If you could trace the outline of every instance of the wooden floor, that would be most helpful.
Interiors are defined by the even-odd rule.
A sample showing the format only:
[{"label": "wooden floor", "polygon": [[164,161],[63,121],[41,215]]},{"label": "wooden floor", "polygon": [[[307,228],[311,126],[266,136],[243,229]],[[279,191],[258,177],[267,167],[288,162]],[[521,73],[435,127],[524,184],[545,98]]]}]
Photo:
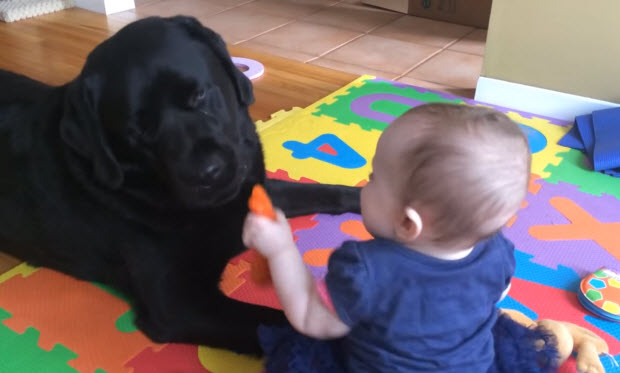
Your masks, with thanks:
[{"label": "wooden floor", "polygon": [[[114,33],[120,26],[116,20],[113,24],[103,15],[76,8],[13,23],[0,23],[0,68],[23,74],[52,85],[64,84],[78,75],[88,53],[99,43]],[[251,107],[250,112],[254,120],[264,120],[269,118],[270,114],[283,109],[287,110],[295,106],[305,107],[355,79],[354,75],[272,56],[238,47],[233,46],[228,49],[233,56],[252,58],[264,64],[266,71],[264,76],[254,81],[256,103]],[[0,253],[0,274],[20,262]]]}]

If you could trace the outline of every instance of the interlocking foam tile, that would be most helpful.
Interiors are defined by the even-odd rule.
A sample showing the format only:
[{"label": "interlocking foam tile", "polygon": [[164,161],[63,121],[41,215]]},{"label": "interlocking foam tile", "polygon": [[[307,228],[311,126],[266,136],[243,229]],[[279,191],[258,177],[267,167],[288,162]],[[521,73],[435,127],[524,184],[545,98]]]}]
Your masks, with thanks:
[{"label": "interlocking foam tile", "polygon": [[620,178],[615,177],[597,172],[593,172],[585,156],[579,151],[571,149],[557,155],[563,159],[559,165],[549,165],[544,169],[552,174],[545,180],[554,184],[562,181],[579,186],[579,190],[586,193],[598,196],[602,194],[607,194],[615,196],[620,201]]},{"label": "interlocking foam tile", "polygon": [[41,268],[27,277],[16,275],[0,284],[0,307],[11,313],[13,317],[4,320],[2,324],[20,334],[31,326],[40,332],[39,346],[47,351],[57,344],[61,344],[74,352],[78,355],[68,363],[78,371],[89,373],[101,368],[109,373],[118,372],[130,373],[130,369],[120,369],[128,359],[148,346],[154,345],[141,332],[123,333],[115,327],[117,319],[129,310],[129,306],[121,300],[87,282],[79,281],[57,272]]},{"label": "interlocking foam tile", "polygon": [[318,223],[315,229],[306,230],[295,232],[299,238],[297,245],[305,261],[308,265],[311,272],[318,278],[322,278],[326,273],[326,266],[329,255],[333,249],[339,246],[346,240],[350,240],[357,239],[354,232],[346,231],[347,223],[356,222],[361,222],[360,215],[351,213],[335,216],[322,214],[316,215],[314,221]]},{"label": "interlocking foam tile", "polygon": [[210,348],[202,346],[194,346],[178,344],[169,344],[160,350],[154,350],[151,348],[146,348],[128,362],[127,367],[133,368],[133,373],[175,372],[190,373],[233,373],[237,372],[250,373],[260,373],[263,369],[263,360],[256,358],[237,354],[229,351]]},{"label": "interlocking foam tile", "polygon": [[200,361],[198,357],[198,347],[178,344],[169,344],[161,349],[155,350],[149,347],[140,352],[129,361],[126,366],[131,372],[136,373],[171,372],[196,373],[213,373],[205,368]]},{"label": "interlocking foam tile", "polygon": [[240,355],[229,351],[215,349],[203,346],[200,346],[198,350],[198,357],[202,365],[210,371],[213,372],[225,373],[229,372],[258,373],[263,371],[263,360],[258,358]]},{"label": "interlocking foam tile", "polygon": [[534,256],[525,252],[520,250],[515,251],[516,266],[515,277],[525,280],[543,285],[573,292],[577,292],[581,278],[572,268],[562,265],[558,265],[557,268],[550,268],[536,263],[531,260]]},{"label": "interlocking foam tile", "polygon": [[313,117],[307,109],[298,114],[287,118],[259,133],[264,147],[266,169],[269,171],[286,170],[290,178],[297,180],[303,177],[311,179],[321,183],[355,185],[362,180],[366,180],[371,168],[370,161],[374,153],[374,148],[380,134],[379,131],[364,131],[356,127],[349,127],[336,123],[330,117]]},{"label": "interlocking foam tile", "polygon": [[[311,183],[336,183],[362,186],[366,182],[377,139],[389,122],[410,107],[427,102],[451,102],[459,104],[491,106],[510,115],[527,135],[533,155],[533,172],[526,199],[521,209],[503,231],[515,242],[517,266],[513,287],[501,306],[517,309],[534,318],[552,318],[576,323],[596,332],[608,342],[613,356],[620,353],[620,325],[591,316],[577,301],[576,290],[580,277],[603,266],[619,269],[620,245],[617,233],[620,222],[620,179],[589,171],[580,153],[557,145],[558,141],[568,129],[566,122],[486,104],[404,84],[364,76],[307,108],[275,113],[269,121],[257,123],[257,129],[263,142],[268,177]],[[208,373],[261,372],[261,362],[228,352],[189,345],[153,345],[134,327],[132,312],[122,298],[109,289],[77,281],[50,271],[21,266],[0,277],[0,362],[9,361],[11,367],[29,367],[31,356],[47,372],[115,373],[166,372]],[[295,239],[308,267],[317,278],[324,276],[329,254],[345,240],[369,238],[358,214],[346,214],[335,216],[318,214],[289,220]],[[281,307],[272,287],[259,287],[251,282],[247,252],[231,260],[223,276],[222,291],[234,299],[277,308]],[[610,358],[602,357],[607,372],[620,371],[612,367]],[[562,366],[561,372],[574,372],[574,360]],[[9,372],[33,371],[16,368]],[[70,330],[80,330],[80,335],[72,334]]]},{"label": "interlocking foam tile", "polygon": [[[15,332],[6,326],[0,323],[0,373],[31,372],[66,373],[77,373],[78,371],[67,365],[68,361],[77,357],[77,354],[58,344],[54,345],[48,352],[37,345],[39,337],[39,332],[33,328],[29,327],[21,334]],[[0,308],[0,321],[6,320],[11,317],[10,313]]]},{"label": "interlocking foam tile", "polygon": [[281,110],[275,113],[271,114],[271,118],[266,121],[257,121],[255,124],[258,132],[263,131],[275,124],[297,113],[303,109],[299,107],[295,107],[290,110]]},{"label": "interlocking foam tile", "polygon": [[[231,260],[225,269],[220,287],[225,294],[234,299],[246,302],[280,309],[281,307],[273,287],[269,287],[258,286],[251,281],[250,266],[250,252],[245,252],[236,257]],[[299,242],[299,233],[313,228],[319,224],[315,219],[316,215],[309,215],[289,219],[289,224],[291,227],[295,241]],[[325,269],[321,267],[319,271]],[[310,269],[313,267],[308,265]]]},{"label": "interlocking foam tile", "polygon": [[252,282],[249,263],[250,259],[250,253],[246,252],[231,260],[225,269],[223,275],[222,291],[231,298],[245,302],[275,308],[281,308],[274,289],[270,286],[259,286]]},{"label": "interlocking foam tile", "polygon": [[518,218],[513,226],[505,228],[504,232],[515,244],[517,248],[534,256],[532,261],[553,268],[563,265],[573,269],[579,276],[583,276],[603,266],[620,267],[617,257],[620,257],[620,239],[614,229],[618,229],[620,224],[620,201],[611,196],[605,195],[598,197],[579,192],[576,186],[564,183],[554,185],[539,179],[538,183],[543,186],[537,194],[528,194],[526,198],[528,206],[517,213]]},{"label": "interlocking foam tile", "polygon": [[[288,115],[282,119],[277,117],[271,120],[270,125],[259,132],[264,145],[267,171],[286,170],[290,179],[298,180],[304,177],[323,183],[333,183],[356,185],[367,179],[375,144],[381,131],[394,119],[411,107],[430,102],[444,102],[475,105],[481,104],[446,94],[367,76],[363,76],[344,88],[308,107]],[[527,135],[532,149],[532,172],[544,178],[551,175],[546,169],[549,165],[558,165],[562,159],[557,153],[569,149],[556,144],[568,130],[567,123],[547,118],[541,118],[525,113],[485,104],[502,111],[516,121]]]},{"label": "interlocking foam tile", "polygon": [[20,275],[23,277],[27,277],[38,270],[38,269],[30,266],[24,263],[18,265],[12,269],[0,275],[0,283],[1,283],[16,275]]},{"label": "interlocking foam tile", "polygon": [[568,131],[567,127],[552,124],[547,120],[535,117],[531,118],[527,118],[522,116],[516,112],[510,111],[506,113],[510,118],[521,125],[523,130],[528,136],[532,153],[532,165],[531,172],[545,178],[551,175],[546,169],[547,165],[558,165],[562,159],[556,154],[562,151],[568,151],[568,148],[556,144],[564,135]]},{"label": "interlocking foam tile", "polygon": [[355,124],[366,130],[384,130],[387,125],[410,108],[428,102],[462,103],[463,99],[455,98],[449,99],[438,93],[388,81],[369,79],[372,83],[352,86],[344,95],[330,95],[335,98],[328,103],[321,103],[313,113],[314,115],[332,117],[336,122],[347,125]]}]

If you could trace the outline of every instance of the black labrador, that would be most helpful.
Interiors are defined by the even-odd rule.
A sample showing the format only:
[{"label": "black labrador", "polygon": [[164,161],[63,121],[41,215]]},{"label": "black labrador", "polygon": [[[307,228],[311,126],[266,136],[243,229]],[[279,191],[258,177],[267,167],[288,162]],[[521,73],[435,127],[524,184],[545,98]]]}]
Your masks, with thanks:
[{"label": "black labrador", "polygon": [[0,249],[35,265],[56,269],[81,279],[109,284],[128,295],[136,312],[136,325],[154,341],[196,343],[232,349],[241,352],[259,353],[255,329],[259,323],[283,322],[282,312],[230,300],[217,289],[221,274],[229,259],[245,250],[241,240],[242,223],[247,212],[247,201],[253,184],[264,183],[274,200],[289,216],[318,212],[333,213],[359,210],[359,189],[343,186],[301,184],[265,179],[262,149],[247,108],[254,100],[250,81],[234,66],[221,38],[192,18],[179,16],[170,18],[148,18],[130,24],[91,51],[80,75],[64,86],[54,87],[0,69]]}]

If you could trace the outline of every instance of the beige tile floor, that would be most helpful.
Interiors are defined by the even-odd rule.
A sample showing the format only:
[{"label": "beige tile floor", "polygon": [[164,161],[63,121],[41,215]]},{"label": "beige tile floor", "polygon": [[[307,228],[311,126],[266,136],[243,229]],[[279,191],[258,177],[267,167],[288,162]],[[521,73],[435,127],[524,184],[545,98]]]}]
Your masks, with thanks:
[{"label": "beige tile floor", "polygon": [[136,0],[136,9],[109,16],[109,23],[111,28],[118,28],[135,19],[153,15],[168,16],[178,14],[185,14],[194,16],[207,26],[221,34],[227,43],[238,45],[287,58],[356,74],[371,74],[416,85],[448,92],[473,98],[476,82],[481,70],[485,46],[486,30],[410,16],[365,5],[357,0]]}]

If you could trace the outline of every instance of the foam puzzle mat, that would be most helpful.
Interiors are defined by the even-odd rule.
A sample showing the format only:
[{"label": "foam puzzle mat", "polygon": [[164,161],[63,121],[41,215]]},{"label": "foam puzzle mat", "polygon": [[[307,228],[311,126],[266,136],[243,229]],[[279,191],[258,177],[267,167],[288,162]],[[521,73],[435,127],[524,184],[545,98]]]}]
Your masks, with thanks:
[{"label": "foam puzzle mat", "polygon": [[[571,128],[569,123],[496,106],[517,122],[528,136],[533,155],[531,180],[527,197],[520,211],[505,227],[505,233],[516,245],[517,271],[508,297],[501,302],[500,307],[517,309],[534,319],[549,318],[571,322],[593,330],[608,342],[611,354],[620,359],[620,324],[595,317],[579,304],[577,294],[580,278],[602,267],[620,271],[620,179],[591,171],[581,152],[557,145],[558,140]],[[261,373],[262,361],[207,347],[176,344],[154,344],[134,327],[129,304],[105,286],[79,281],[47,269],[32,268],[23,264],[0,276],[0,373],[26,372],[31,373]],[[476,101],[368,76],[363,76],[309,107],[275,113],[270,121],[256,123],[264,147],[267,172],[272,177],[310,183],[334,183],[362,186],[367,180],[375,145],[380,133],[391,121],[410,107],[428,102],[449,102],[459,104],[482,105]],[[357,214],[329,215],[318,214],[290,219],[296,241],[306,263],[316,277],[324,277],[329,254],[344,240],[369,238]],[[226,269],[221,287],[226,294],[242,301],[278,307],[278,303],[272,288],[256,288],[250,281],[248,260],[245,254],[232,260]],[[601,357],[607,372],[620,372],[609,357]],[[561,367],[561,372],[576,372],[573,358]]]}]

